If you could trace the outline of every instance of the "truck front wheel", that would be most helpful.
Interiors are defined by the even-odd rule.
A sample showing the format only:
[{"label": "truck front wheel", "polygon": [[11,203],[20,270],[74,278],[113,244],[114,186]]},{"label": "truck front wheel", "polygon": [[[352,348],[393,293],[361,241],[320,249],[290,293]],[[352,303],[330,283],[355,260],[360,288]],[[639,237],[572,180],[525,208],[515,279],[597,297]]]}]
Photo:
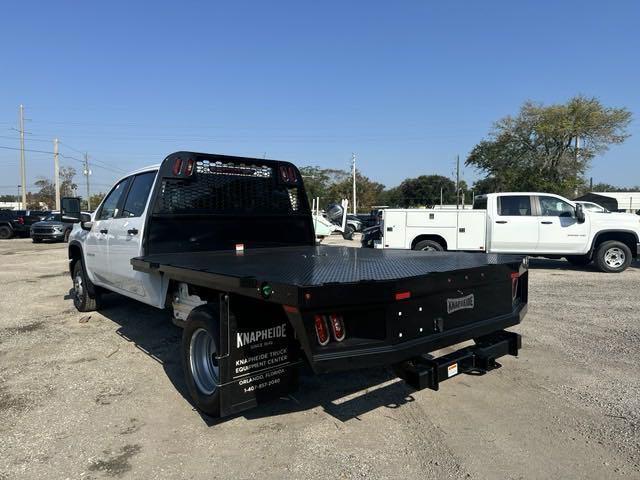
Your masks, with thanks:
[{"label": "truck front wheel", "polygon": [[[73,299],[74,305],[79,312],[88,312],[97,310],[99,305],[99,294],[96,287],[92,285],[90,281],[85,274],[81,259],[75,262],[73,270]],[[94,294],[91,294],[90,289],[94,290]]]},{"label": "truck front wheel", "polygon": [[632,260],[632,256],[631,251],[627,245],[618,241],[605,241],[598,247],[595,260],[596,264],[601,271],[609,273],[618,273],[627,269]]},{"label": "truck front wheel", "polygon": [[200,410],[210,416],[215,417],[220,417],[220,396],[219,392],[220,378],[220,369],[218,360],[219,352],[219,333],[220,329],[218,308],[213,305],[203,305],[192,310],[185,324],[182,337],[182,365],[187,387],[194,404]]}]

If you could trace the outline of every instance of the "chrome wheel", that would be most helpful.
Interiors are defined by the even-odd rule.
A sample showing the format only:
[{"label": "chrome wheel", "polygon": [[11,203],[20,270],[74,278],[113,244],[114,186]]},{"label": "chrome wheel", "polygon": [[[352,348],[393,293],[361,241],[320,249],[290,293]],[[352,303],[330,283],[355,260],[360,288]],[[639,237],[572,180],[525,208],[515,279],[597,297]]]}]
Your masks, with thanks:
[{"label": "chrome wheel", "polygon": [[218,361],[216,357],[217,353],[215,343],[209,332],[203,328],[200,328],[193,333],[190,342],[189,354],[190,356],[190,366],[191,374],[199,391],[205,395],[210,395],[214,393],[219,383],[219,368]]},{"label": "chrome wheel", "polygon": [[78,274],[74,278],[73,282],[74,288],[74,293],[76,300],[81,301],[84,295],[84,289],[83,280],[82,276]]},{"label": "chrome wheel", "polygon": [[626,257],[625,253],[622,249],[617,247],[614,247],[607,250],[604,256],[604,260],[607,266],[614,269],[619,268],[625,263]]}]

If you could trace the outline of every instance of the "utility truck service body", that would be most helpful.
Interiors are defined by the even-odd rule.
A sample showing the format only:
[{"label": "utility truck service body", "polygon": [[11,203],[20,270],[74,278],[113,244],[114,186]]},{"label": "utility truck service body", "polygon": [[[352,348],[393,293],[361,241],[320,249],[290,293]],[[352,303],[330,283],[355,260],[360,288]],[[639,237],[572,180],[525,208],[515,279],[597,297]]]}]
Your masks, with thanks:
[{"label": "utility truck service body", "polygon": [[[74,304],[80,312],[99,308],[101,296],[109,290],[172,312],[174,322],[183,327],[182,361],[187,387],[195,405],[210,416],[224,416],[252,407],[264,400],[285,394],[295,387],[299,365],[305,361],[316,373],[375,366],[390,366],[413,387],[438,389],[439,383],[462,372],[483,372],[498,367],[497,357],[517,354],[521,336],[503,329],[519,324],[527,309],[528,274],[526,260],[518,256],[453,252],[388,251],[315,245],[313,221],[300,173],[294,165],[285,162],[177,151],[159,165],[140,170],[120,179],[91,217],[80,215],[79,199],[63,199],[64,218],[76,221],[69,243],[70,269],[74,286]],[[476,343],[436,359],[427,353],[473,339]]]},{"label": "utility truck service body", "polygon": [[525,192],[521,193],[499,193],[476,196],[473,210],[453,209],[384,209],[379,227],[368,229],[363,237],[362,246],[385,249],[403,249],[445,251],[470,251],[517,254],[548,257],[565,257],[574,264],[585,265],[594,261],[601,270],[608,272],[620,272],[627,268],[640,249],[640,219],[637,215],[625,214],[603,214],[584,211],[581,205],[554,194]]}]

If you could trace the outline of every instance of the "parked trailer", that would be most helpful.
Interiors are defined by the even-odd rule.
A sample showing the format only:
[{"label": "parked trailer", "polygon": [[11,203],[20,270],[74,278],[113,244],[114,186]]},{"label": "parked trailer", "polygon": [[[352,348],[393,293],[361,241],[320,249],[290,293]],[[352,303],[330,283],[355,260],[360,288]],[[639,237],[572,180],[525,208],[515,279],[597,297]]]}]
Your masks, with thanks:
[{"label": "parked trailer", "polygon": [[[389,365],[414,388],[438,389],[441,382],[463,372],[483,372],[498,367],[497,358],[517,354],[521,344],[520,335],[504,330],[520,323],[527,310],[528,275],[526,259],[516,256],[447,252],[389,251],[315,245],[312,219],[300,174],[294,165],[284,162],[179,151],[168,156],[161,165],[140,170],[120,179],[91,217],[81,217],[78,199],[63,199],[64,217],[79,222],[72,234],[69,249],[70,269],[74,283],[74,304],[80,312],[99,308],[102,292],[113,291],[159,308],[172,308],[174,321],[182,327],[182,364],[188,389],[195,406],[211,416],[226,416],[287,393],[297,386],[298,366],[305,361],[316,373]],[[428,353],[472,339],[476,343],[439,358],[431,358]]]}]

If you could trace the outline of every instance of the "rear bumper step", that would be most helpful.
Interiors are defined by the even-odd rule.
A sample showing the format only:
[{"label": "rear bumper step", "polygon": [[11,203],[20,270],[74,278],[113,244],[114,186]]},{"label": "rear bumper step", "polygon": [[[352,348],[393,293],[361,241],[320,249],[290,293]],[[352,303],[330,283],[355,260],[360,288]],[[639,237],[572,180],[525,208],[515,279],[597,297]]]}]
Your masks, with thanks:
[{"label": "rear bumper step", "polygon": [[441,382],[461,373],[477,373],[482,374],[502,366],[495,360],[506,355],[517,356],[518,351],[521,347],[521,338],[519,334],[502,330],[476,339],[476,345],[464,348],[446,355],[437,358],[417,357],[393,366],[395,373],[412,387],[418,390],[429,388],[437,391]]}]

